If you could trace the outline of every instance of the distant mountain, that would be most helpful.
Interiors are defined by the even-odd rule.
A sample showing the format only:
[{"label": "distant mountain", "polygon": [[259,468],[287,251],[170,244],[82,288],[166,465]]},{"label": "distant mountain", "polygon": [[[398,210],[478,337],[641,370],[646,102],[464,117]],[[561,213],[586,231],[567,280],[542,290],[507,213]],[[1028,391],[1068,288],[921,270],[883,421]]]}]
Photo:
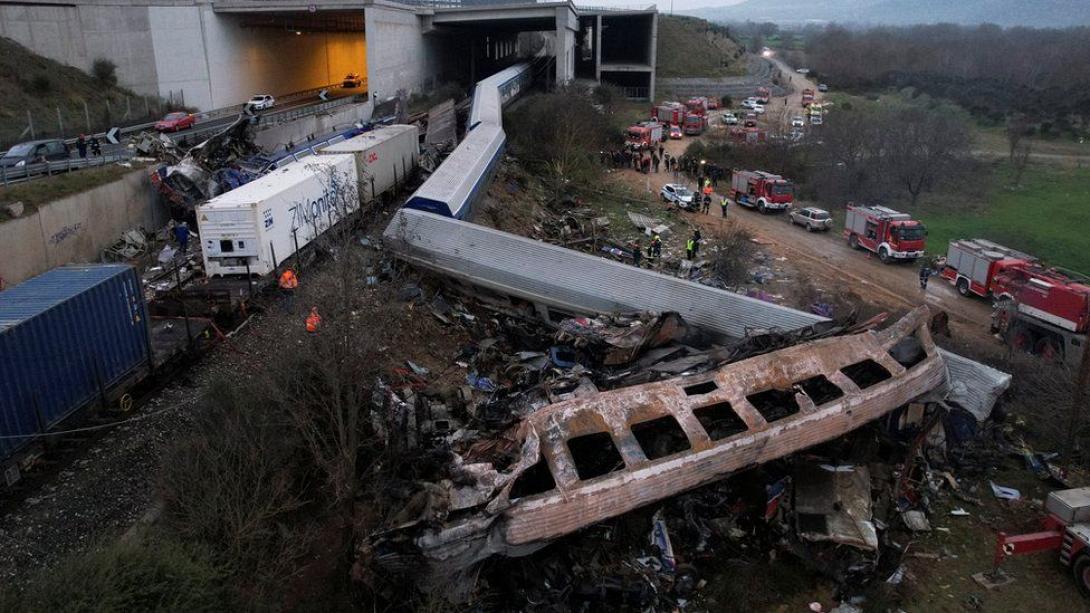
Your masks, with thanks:
[{"label": "distant mountain", "polygon": [[937,23],[951,23],[967,25],[993,23],[1003,26],[1060,27],[1090,25],[1090,0],[746,0],[738,4],[690,10],[685,13],[714,21],[770,21],[779,23],[826,22],[903,25]]}]

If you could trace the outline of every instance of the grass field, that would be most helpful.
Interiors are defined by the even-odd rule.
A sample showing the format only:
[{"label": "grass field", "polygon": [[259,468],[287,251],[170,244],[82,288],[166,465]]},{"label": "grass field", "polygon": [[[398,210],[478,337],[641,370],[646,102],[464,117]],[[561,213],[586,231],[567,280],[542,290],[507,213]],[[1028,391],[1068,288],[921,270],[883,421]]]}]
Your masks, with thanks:
[{"label": "grass field", "polygon": [[[39,205],[112,182],[144,165],[134,164],[128,167],[115,164],[108,164],[102,167],[90,168],[70,173],[59,174],[49,177],[41,176],[31,181],[0,189],[0,206],[21,201],[25,207],[24,215],[32,211]],[[8,219],[7,211],[0,209],[0,221]]]},{"label": "grass field", "polygon": [[921,216],[929,230],[928,242],[933,253],[944,253],[949,240],[959,238],[985,238],[1037,255],[1047,263],[1090,273],[1090,240],[1086,234],[1090,224],[1090,168],[1071,168],[1042,164],[1032,164],[1026,171],[1020,188],[1010,190],[1010,169],[1004,164],[996,171],[986,207],[972,212],[951,208],[942,210],[930,205],[921,208]]}]

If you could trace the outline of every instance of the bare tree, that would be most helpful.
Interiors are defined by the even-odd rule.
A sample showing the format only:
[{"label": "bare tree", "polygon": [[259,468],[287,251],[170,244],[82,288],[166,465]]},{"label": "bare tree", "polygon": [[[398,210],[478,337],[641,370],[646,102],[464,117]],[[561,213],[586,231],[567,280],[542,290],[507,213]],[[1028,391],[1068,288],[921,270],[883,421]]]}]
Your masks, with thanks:
[{"label": "bare tree", "polygon": [[1032,154],[1032,144],[1028,141],[1021,144],[1012,152],[1011,161],[1013,173],[1012,182],[1012,187],[1017,187],[1021,185],[1021,181]]}]

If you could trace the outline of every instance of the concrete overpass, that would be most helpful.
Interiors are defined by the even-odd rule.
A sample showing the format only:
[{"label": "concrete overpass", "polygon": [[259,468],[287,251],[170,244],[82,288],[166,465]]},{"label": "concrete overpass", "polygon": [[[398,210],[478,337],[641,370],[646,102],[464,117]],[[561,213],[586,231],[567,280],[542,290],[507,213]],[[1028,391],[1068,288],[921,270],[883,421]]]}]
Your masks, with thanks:
[{"label": "concrete overpass", "polygon": [[21,0],[0,6],[0,36],[8,37],[41,55],[89,71],[95,59],[104,58],[115,62],[120,83],[139,94],[174,98],[200,110],[231,106],[259,93],[278,95],[340,82],[349,71],[362,74],[372,99],[386,99],[402,89],[412,93],[427,92],[441,83],[455,82],[466,85],[517,59],[520,32],[538,32],[548,41],[547,49],[557,58],[555,80],[561,84],[578,77],[625,85],[633,96],[654,96],[654,39],[658,24],[653,7],[642,11],[586,11],[566,2],[488,4],[455,6],[460,0],[441,0],[444,6],[374,0]]}]

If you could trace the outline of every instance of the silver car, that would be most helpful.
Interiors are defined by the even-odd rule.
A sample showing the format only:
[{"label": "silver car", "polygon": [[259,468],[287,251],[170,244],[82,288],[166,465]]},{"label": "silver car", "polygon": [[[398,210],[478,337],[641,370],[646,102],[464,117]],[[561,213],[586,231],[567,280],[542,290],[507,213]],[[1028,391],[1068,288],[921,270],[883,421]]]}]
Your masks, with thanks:
[{"label": "silver car", "polygon": [[833,221],[829,213],[825,210],[813,207],[804,208],[790,211],[789,216],[791,223],[807,227],[807,231],[827,231],[832,227]]},{"label": "silver car", "polygon": [[679,184],[665,184],[660,191],[660,195],[663,201],[674,203],[681,208],[690,210],[694,208],[694,201],[696,194],[683,185]]}]

